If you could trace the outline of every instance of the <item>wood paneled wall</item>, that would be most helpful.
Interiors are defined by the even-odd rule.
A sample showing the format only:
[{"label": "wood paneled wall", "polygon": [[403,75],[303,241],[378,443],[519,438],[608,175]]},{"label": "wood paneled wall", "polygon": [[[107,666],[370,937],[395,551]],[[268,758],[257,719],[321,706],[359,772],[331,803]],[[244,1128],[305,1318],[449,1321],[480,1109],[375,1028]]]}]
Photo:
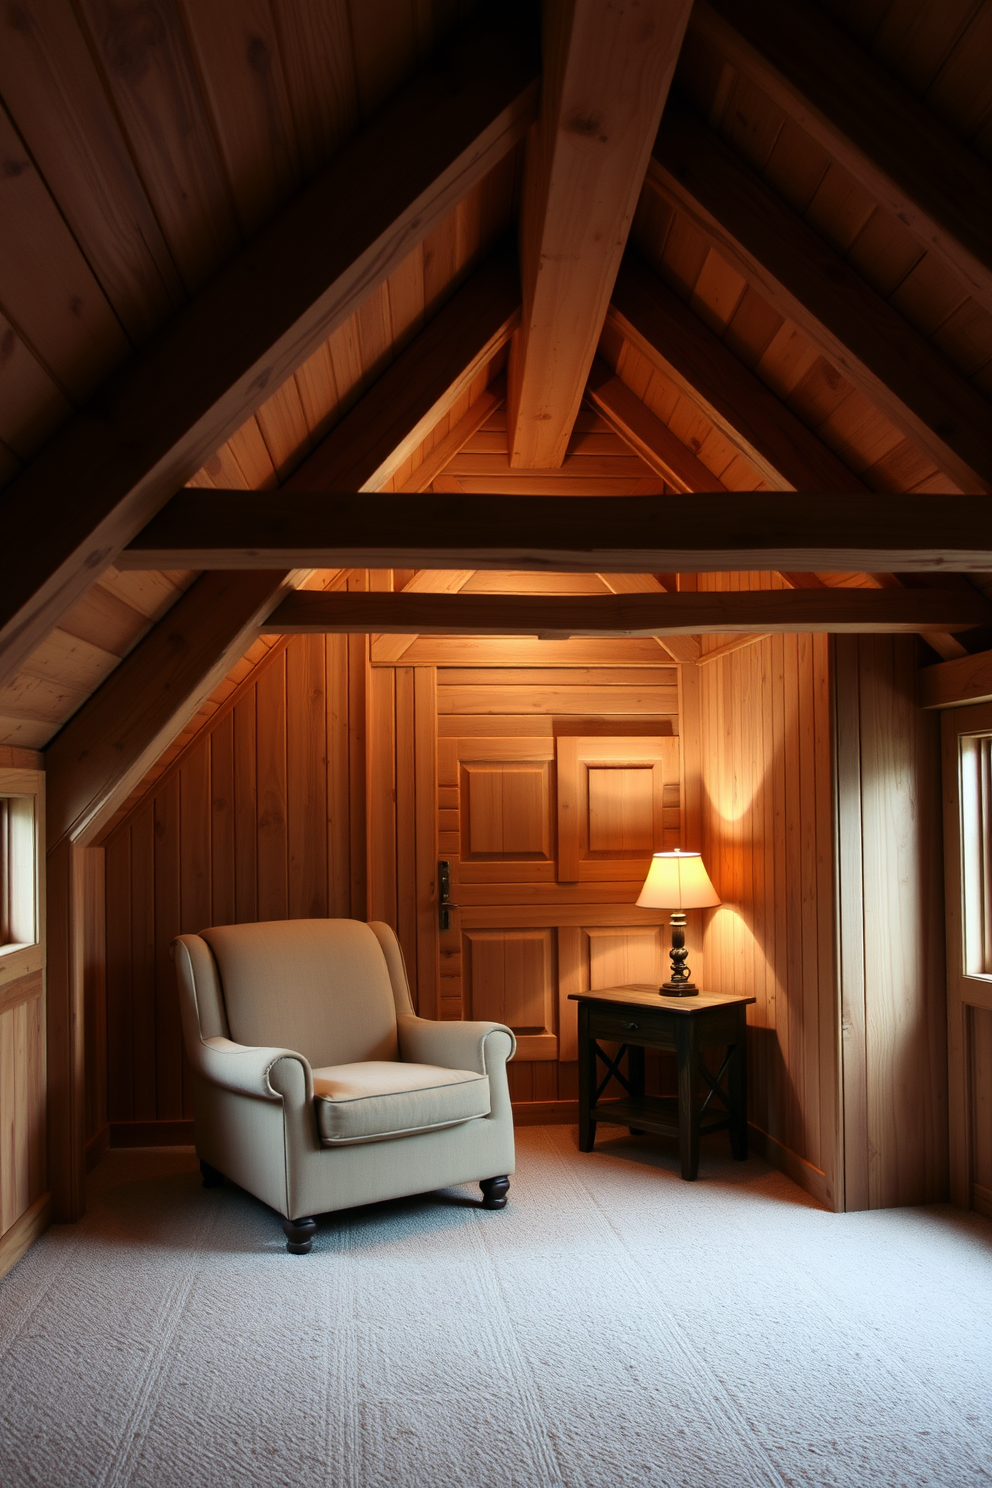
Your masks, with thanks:
[{"label": "wood paneled wall", "polygon": [[724,906],[709,914],[704,947],[707,982],[756,995],[750,1014],[750,1115],[760,1148],[830,1207],[852,1210],[937,1201],[947,1194],[947,1111],[939,754],[936,720],[916,706],[919,641],[912,637],[783,637],[770,637],[683,673],[685,750],[690,769],[698,749],[698,780],[687,781],[687,796],[699,796],[699,842]]},{"label": "wood paneled wall", "polygon": [[840,982],[843,1018],[842,1073],[844,1120],[845,1205],[849,1210],[937,1202],[948,1195],[946,987],[939,718],[917,706],[917,684],[920,644],[915,637],[836,637],[837,859],[840,944]]},{"label": "wood paneled wall", "polygon": [[[170,943],[176,935],[214,924],[327,915],[366,917],[366,857],[365,745],[368,666],[366,637],[313,636],[278,646],[106,840],[106,959],[107,1115],[114,1144],[160,1139],[190,1140],[188,1127],[151,1123],[186,1123],[190,1113]],[[90,1141],[100,1138],[99,1061],[91,1054],[87,1061],[92,1088],[87,1105]],[[99,978],[92,975],[87,1024],[98,1030],[102,1016]]]},{"label": "wood paneled wall", "polygon": [[46,1044],[46,993],[45,880],[42,850],[44,839],[44,782],[40,756],[29,750],[0,745],[0,796],[33,797],[33,849],[22,839],[28,858],[17,865],[22,869],[36,867],[39,901],[31,911],[30,896],[18,923],[9,927],[12,946],[14,933],[21,941],[34,918],[38,937],[35,943],[24,943],[0,956],[0,1278],[6,1273],[48,1223],[52,1213],[48,1179],[46,1106],[48,1091]]},{"label": "wood paneled wall", "polygon": [[706,984],[713,989],[748,994],[758,999],[749,1010],[749,1117],[758,1147],[829,1206],[840,1206],[838,1179],[838,1068],[834,923],[832,780],[829,645],[826,636],[773,636],[682,673],[687,774],[698,768],[698,779],[686,784],[699,801],[698,846],[723,903],[706,915],[703,956]]}]

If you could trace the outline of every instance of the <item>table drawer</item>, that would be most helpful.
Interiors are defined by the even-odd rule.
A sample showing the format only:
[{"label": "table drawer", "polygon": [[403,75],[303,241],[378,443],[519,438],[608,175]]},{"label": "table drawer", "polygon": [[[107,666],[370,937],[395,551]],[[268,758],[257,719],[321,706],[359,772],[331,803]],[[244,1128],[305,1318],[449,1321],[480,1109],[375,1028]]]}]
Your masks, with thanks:
[{"label": "table drawer", "polygon": [[589,1029],[592,1037],[625,1043],[647,1040],[657,1046],[675,1047],[675,1036],[671,1018],[659,1010],[635,1008],[628,1010],[603,1010],[592,1007],[589,1014]]}]

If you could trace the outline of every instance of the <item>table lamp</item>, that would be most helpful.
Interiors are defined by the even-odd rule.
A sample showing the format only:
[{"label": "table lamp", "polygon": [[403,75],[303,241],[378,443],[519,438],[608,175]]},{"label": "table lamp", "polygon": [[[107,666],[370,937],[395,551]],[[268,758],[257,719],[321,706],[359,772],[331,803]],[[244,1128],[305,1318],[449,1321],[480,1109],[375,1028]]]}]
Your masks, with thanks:
[{"label": "table lamp", "polygon": [[641,892],[636,902],[638,906],[671,910],[672,946],[670,953],[671,967],[670,980],[662,984],[659,994],[670,996],[698,996],[698,989],[690,980],[690,968],[685,964],[688,954],[685,944],[686,909],[714,907],[722,903],[710,881],[698,852],[684,852],[677,850],[653,854],[651,864]]}]

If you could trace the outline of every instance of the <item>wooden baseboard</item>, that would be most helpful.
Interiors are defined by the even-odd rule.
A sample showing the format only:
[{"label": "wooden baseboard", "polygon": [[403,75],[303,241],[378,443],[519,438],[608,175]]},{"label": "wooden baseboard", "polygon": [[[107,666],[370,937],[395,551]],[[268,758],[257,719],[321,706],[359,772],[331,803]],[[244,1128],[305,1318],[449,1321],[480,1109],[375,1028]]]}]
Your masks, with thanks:
[{"label": "wooden baseboard", "polygon": [[512,1102],[514,1124],[520,1126],[531,1125],[578,1124],[578,1100],[566,1100],[563,1101]]},{"label": "wooden baseboard", "polygon": [[31,1245],[50,1226],[52,1214],[52,1194],[44,1193],[0,1236],[0,1278],[7,1274]]},{"label": "wooden baseboard", "polygon": [[170,1146],[194,1146],[194,1124],[192,1119],[133,1121],[114,1121],[109,1124],[109,1147],[113,1149]]},{"label": "wooden baseboard", "polygon": [[836,1206],[826,1174],[761,1129],[749,1123],[748,1128],[749,1145],[755,1152],[801,1187],[829,1211],[835,1212]]},{"label": "wooden baseboard", "polygon": [[973,1182],[971,1196],[972,1202],[971,1207],[985,1218],[992,1220],[992,1189]]},{"label": "wooden baseboard", "polygon": [[103,1158],[110,1145],[110,1123],[106,1124],[87,1141],[85,1148],[85,1168],[87,1173],[91,1172]]}]

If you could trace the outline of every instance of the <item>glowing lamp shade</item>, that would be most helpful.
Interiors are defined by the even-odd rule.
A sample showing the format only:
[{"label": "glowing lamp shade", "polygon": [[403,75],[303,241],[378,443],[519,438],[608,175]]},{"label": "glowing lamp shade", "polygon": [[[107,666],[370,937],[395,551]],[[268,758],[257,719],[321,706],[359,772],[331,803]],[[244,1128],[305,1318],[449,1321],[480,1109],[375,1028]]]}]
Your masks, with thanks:
[{"label": "glowing lamp shade", "polygon": [[685,948],[685,910],[714,907],[721,903],[706,872],[700,853],[677,851],[654,853],[644,885],[636,902],[638,906],[671,910],[672,946],[670,953],[671,977],[659,990],[663,996],[691,996],[699,993],[690,979],[690,970],[686,963],[688,952]]},{"label": "glowing lamp shade", "polygon": [[708,876],[699,853],[676,851],[654,853],[637,905],[642,907],[663,908],[677,911],[718,906],[721,902]]}]

